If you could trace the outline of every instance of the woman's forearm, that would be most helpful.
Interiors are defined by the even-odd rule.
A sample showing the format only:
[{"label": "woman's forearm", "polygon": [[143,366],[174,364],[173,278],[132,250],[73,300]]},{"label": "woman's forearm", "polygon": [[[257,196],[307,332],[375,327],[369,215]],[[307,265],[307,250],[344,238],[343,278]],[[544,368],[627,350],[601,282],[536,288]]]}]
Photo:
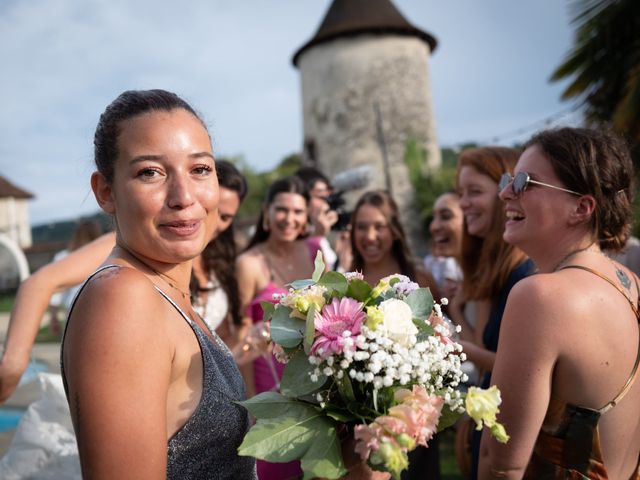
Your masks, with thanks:
[{"label": "woman's forearm", "polygon": [[55,287],[41,274],[34,274],[22,283],[17,293],[11,314],[0,367],[0,401],[4,401],[12,394],[29,362],[31,350],[44,315],[47,309],[51,296],[55,291]]}]

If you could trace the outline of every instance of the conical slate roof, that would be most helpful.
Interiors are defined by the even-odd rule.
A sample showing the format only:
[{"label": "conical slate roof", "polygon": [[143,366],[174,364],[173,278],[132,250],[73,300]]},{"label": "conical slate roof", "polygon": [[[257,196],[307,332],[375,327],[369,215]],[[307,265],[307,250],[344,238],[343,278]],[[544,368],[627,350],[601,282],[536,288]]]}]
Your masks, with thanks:
[{"label": "conical slate roof", "polygon": [[27,199],[35,197],[34,195],[16,186],[10,182],[4,177],[0,176],[0,198],[10,197]]},{"label": "conical slate roof", "polygon": [[393,4],[390,0],[334,0],[314,37],[297,50],[293,57],[293,63],[296,67],[302,53],[313,46],[339,38],[353,36],[365,33],[382,34],[394,34],[418,37],[427,43],[432,51],[437,47],[437,40],[430,34],[413,26]]}]

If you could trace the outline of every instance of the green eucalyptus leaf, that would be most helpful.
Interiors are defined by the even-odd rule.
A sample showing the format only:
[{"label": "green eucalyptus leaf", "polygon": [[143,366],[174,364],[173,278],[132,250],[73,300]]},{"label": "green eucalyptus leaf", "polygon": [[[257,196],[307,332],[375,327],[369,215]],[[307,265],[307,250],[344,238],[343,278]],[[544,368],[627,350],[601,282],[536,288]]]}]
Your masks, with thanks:
[{"label": "green eucalyptus leaf", "polygon": [[322,252],[318,249],[314,262],[314,271],[312,277],[313,282],[317,282],[320,278],[325,270],[325,265],[323,259]]},{"label": "green eucalyptus leaf", "polygon": [[310,279],[302,279],[300,280],[296,280],[290,283],[289,286],[290,286],[296,290],[301,289],[307,287],[316,283],[314,280]]},{"label": "green eucalyptus leaf", "polygon": [[303,479],[323,478],[324,479],[339,479],[348,473],[343,462],[340,443],[334,427],[333,423],[325,418],[321,427],[316,430],[316,435],[308,450],[301,459],[301,464],[304,474]]},{"label": "green eucalyptus leaf", "polygon": [[341,298],[346,294],[348,287],[348,283],[345,277],[340,272],[330,271],[323,274],[318,282],[318,285],[324,286],[330,291],[336,291]]},{"label": "green eucalyptus leaf", "polygon": [[260,304],[262,308],[263,312],[263,321],[266,322],[270,320],[275,310],[275,306],[272,302],[266,301],[261,301]]},{"label": "green eucalyptus leaf", "polygon": [[425,319],[429,317],[433,308],[433,296],[428,288],[419,288],[409,293],[405,301],[410,307],[414,318]]},{"label": "green eucalyptus leaf", "polygon": [[351,297],[361,302],[363,302],[368,299],[372,291],[372,289],[367,282],[358,279],[354,279],[349,282],[347,292],[347,296]]},{"label": "green eucalyptus leaf", "polygon": [[295,415],[289,414],[275,418],[259,419],[246,435],[238,450],[239,455],[250,456],[273,462],[286,462],[301,458],[308,450],[316,435],[316,430],[321,427],[320,420],[326,420],[323,414],[310,407],[308,407]]},{"label": "green eucalyptus leaf", "polygon": [[304,332],[306,328],[304,320],[290,316],[291,310],[288,308],[281,305],[276,307],[271,319],[270,330],[270,334],[273,341],[284,347],[290,348],[295,347],[300,344],[304,336]]},{"label": "green eucalyptus leaf", "polygon": [[418,343],[425,341],[429,337],[434,335],[435,331],[433,327],[429,325],[422,319],[413,318],[412,320],[414,325],[418,328],[418,334],[416,335],[416,339]]},{"label": "green eucalyptus leaf", "polygon": [[438,424],[438,432],[440,432],[454,424],[462,414],[452,411],[449,406],[445,404],[442,409],[441,415]]},{"label": "green eucalyptus leaf", "polygon": [[312,393],[322,387],[326,380],[326,376],[320,375],[317,382],[313,382],[310,377],[310,373],[315,370],[315,366],[311,365],[308,361],[308,357],[301,349],[296,354],[291,357],[284,369],[280,388],[282,393],[287,396],[296,397]]},{"label": "green eucalyptus leaf", "polygon": [[305,404],[276,392],[269,391],[258,394],[251,398],[241,402],[236,402],[244,407],[254,416],[259,419],[273,418],[303,409],[303,410],[309,407]]},{"label": "green eucalyptus leaf", "polygon": [[310,354],[313,343],[315,339],[315,311],[316,313],[315,305],[311,305],[307,313],[306,320],[306,327],[304,341],[303,345],[304,347],[304,352],[308,355]]}]

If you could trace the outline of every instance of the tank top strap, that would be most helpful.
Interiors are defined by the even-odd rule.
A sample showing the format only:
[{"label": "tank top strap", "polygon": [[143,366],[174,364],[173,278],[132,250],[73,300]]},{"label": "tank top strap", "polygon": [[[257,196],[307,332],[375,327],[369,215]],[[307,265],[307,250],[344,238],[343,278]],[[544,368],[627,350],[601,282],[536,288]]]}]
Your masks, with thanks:
[{"label": "tank top strap", "polygon": [[174,307],[187,322],[190,326],[194,327],[194,323],[193,321],[180,307],[177,303],[162,290],[157,286],[154,283],[154,288]]},{"label": "tank top strap", "polygon": [[[597,410],[600,414],[604,414],[620,402],[630,389],[638,375],[638,368],[640,364],[640,329],[639,331],[639,347],[634,366],[628,379],[622,389],[614,399],[601,408]],[[569,268],[584,270],[601,278],[606,281],[618,290],[628,301],[636,317],[636,320],[639,320],[639,312],[638,305],[630,300],[621,288],[616,284],[607,276],[588,267],[580,265],[568,265],[558,270],[570,269]],[[634,279],[636,286],[636,290],[638,290],[638,282],[636,277],[634,274]]]}]

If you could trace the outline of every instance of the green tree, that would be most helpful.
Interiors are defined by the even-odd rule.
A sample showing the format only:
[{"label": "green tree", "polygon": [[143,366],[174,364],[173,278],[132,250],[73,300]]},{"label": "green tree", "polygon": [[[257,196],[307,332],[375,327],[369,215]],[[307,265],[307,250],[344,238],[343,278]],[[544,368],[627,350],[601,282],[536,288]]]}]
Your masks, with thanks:
[{"label": "green tree", "polygon": [[264,200],[267,190],[273,181],[280,178],[294,174],[301,164],[301,156],[296,152],[285,157],[274,169],[262,172],[258,172],[241,157],[225,158],[234,164],[246,178],[248,186],[248,192],[238,212],[238,218],[250,220],[257,218]]},{"label": "green tree", "polygon": [[637,146],[640,145],[640,34],[640,2],[636,0],[573,0],[571,6],[573,18],[572,22],[575,26],[575,44],[563,62],[552,75],[551,80],[555,81],[571,77],[571,82],[563,93],[562,98],[579,100],[583,102],[587,121],[592,124],[610,124]]},{"label": "green tree", "polygon": [[414,138],[409,138],[405,145],[404,161],[408,168],[410,181],[414,189],[416,208],[420,216],[423,231],[426,237],[429,238],[428,225],[435,199],[444,192],[454,189],[456,169],[457,155],[454,150],[446,148],[442,149],[442,166],[436,169],[428,169],[427,164],[427,150]]}]

